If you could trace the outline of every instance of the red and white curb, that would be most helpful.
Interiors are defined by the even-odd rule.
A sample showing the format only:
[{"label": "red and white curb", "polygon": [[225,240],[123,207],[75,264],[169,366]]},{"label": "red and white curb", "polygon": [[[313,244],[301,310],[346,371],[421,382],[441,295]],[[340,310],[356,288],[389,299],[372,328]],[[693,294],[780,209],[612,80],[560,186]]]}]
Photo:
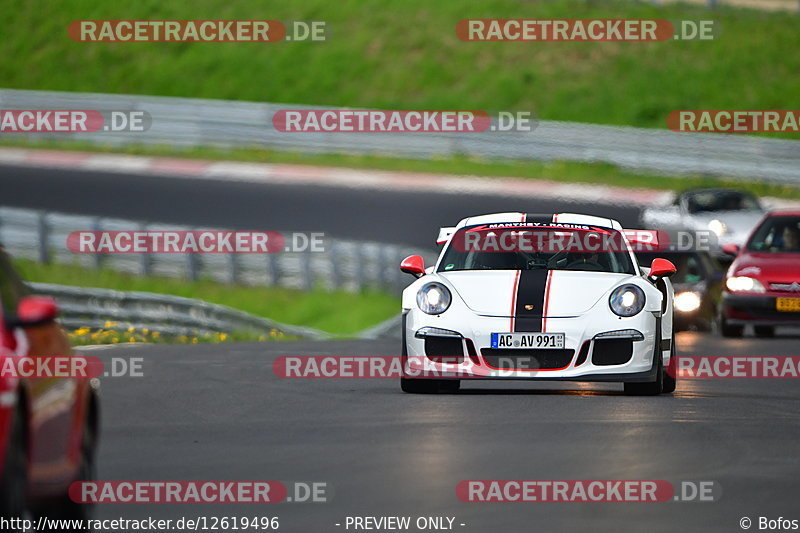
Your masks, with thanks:
[{"label": "red and white curb", "polygon": [[[669,202],[673,196],[672,192],[639,188],[628,188],[579,183],[571,183],[515,178],[495,178],[477,176],[356,169],[299,165],[236,162],[67,151],[0,148],[0,163],[20,166],[137,174],[142,175],[257,183],[320,186],[391,191],[422,192],[501,196],[635,206],[659,205]],[[780,199],[767,199],[776,207],[800,207],[800,202]]]}]

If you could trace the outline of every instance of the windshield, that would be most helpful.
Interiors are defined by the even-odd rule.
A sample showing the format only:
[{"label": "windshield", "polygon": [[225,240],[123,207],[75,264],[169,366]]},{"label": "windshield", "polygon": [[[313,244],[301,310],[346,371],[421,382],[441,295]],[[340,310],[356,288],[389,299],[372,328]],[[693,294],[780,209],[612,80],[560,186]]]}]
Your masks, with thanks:
[{"label": "windshield", "polygon": [[439,264],[438,272],[473,270],[534,270],[538,269],[584,271],[635,274],[634,266],[628,251],[627,243],[619,231],[607,228],[569,225],[562,225],[531,227],[524,223],[516,224],[511,223],[475,226],[462,228],[454,234]]},{"label": "windshield", "polygon": [[761,210],[761,207],[755,197],[749,194],[737,191],[704,191],[694,193],[687,195],[687,208],[688,212],[694,214],[706,212],[727,211],[756,210]]},{"label": "windshield", "polygon": [[796,216],[774,216],[766,219],[753,235],[746,248],[751,251],[773,253],[800,253],[800,217]]}]

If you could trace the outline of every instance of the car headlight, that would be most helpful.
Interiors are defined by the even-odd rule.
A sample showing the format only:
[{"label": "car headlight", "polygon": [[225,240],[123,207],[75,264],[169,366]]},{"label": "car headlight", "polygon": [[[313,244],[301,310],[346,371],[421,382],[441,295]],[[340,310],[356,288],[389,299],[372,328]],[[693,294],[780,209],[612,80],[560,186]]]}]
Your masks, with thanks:
[{"label": "car headlight", "polygon": [[716,234],[718,237],[724,235],[727,231],[727,225],[723,222],[717,219],[712,219],[708,224],[708,229]]},{"label": "car headlight", "polygon": [[765,289],[761,282],[754,278],[745,276],[734,276],[728,278],[726,281],[726,287],[732,292],[752,292],[761,293],[765,292]]},{"label": "car headlight", "polygon": [[626,284],[615,289],[611,294],[609,300],[609,304],[612,311],[619,316],[624,317],[630,317],[636,315],[644,308],[645,302],[645,295],[642,289],[635,285],[631,284]]},{"label": "car headlight", "polygon": [[699,293],[692,291],[684,291],[686,292],[681,292],[675,295],[674,300],[674,307],[680,312],[688,313],[697,310],[701,305],[701,299]]},{"label": "car headlight", "polygon": [[451,294],[448,288],[442,284],[437,282],[426,283],[418,292],[416,298],[418,307],[427,314],[436,315],[440,314],[447,310],[452,300]]}]

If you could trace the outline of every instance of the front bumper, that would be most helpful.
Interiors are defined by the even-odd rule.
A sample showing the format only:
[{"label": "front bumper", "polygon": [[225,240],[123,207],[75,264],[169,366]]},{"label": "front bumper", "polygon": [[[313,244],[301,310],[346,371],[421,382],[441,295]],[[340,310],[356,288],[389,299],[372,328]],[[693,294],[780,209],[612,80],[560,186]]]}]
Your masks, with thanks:
[{"label": "front bumper", "polygon": [[800,297],[800,295],[755,294],[736,294],[724,291],[722,299],[722,313],[727,323],[733,325],[757,325],[780,326],[795,326],[800,325],[800,312],[778,311],[776,300],[780,297]]},{"label": "front bumper", "polygon": [[[669,341],[662,343],[656,329],[661,327],[660,318],[651,313],[643,312],[635,317],[625,318],[614,317],[598,321],[587,320],[588,317],[550,318],[546,320],[546,331],[565,333],[565,350],[554,350],[544,358],[539,355],[546,351],[508,349],[499,353],[491,348],[491,332],[501,333],[510,331],[510,317],[465,316],[455,317],[425,315],[417,310],[405,314],[403,328],[406,362],[409,377],[436,377],[467,379],[514,379],[560,381],[601,381],[620,382],[653,381],[657,371],[655,362],[656,342],[660,343],[665,367],[669,362]],[[458,337],[451,337],[450,346],[460,346],[460,350],[454,348],[444,355],[448,358],[432,357],[430,344],[426,345],[426,339],[417,337],[418,332],[425,327],[434,327],[458,333]],[[620,352],[619,361],[614,361],[614,347],[624,347],[622,343],[613,345],[596,337],[601,333],[628,329],[642,332],[642,340],[629,340],[627,352]],[[530,359],[522,355],[523,351],[534,356]],[[521,361],[528,361],[525,365],[515,364]]]}]

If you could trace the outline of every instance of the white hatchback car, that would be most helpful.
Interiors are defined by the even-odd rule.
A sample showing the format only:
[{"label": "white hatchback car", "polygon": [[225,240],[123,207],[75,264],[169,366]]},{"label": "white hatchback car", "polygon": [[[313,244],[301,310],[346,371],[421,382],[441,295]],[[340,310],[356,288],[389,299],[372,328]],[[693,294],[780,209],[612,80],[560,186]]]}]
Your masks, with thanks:
[{"label": "white hatchback car", "polygon": [[456,227],[440,229],[439,243],[444,245],[435,265],[425,269],[421,256],[410,256],[403,261],[400,269],[418,278],[402,292],[404,378],[400,378],[403,392],[432,393],[458,390],[461,379],[514,379],[623,382],[626,394],[651,395],[675,391],[674,373],[666,371],[675,353],[673,330],[673,290],[668,278],[676,269],[668,260],[655,259],[650,268],[640,267],[620,224],[614,220],[578,214],[534,215],[522,213],[502,213],[465,218]]}]

